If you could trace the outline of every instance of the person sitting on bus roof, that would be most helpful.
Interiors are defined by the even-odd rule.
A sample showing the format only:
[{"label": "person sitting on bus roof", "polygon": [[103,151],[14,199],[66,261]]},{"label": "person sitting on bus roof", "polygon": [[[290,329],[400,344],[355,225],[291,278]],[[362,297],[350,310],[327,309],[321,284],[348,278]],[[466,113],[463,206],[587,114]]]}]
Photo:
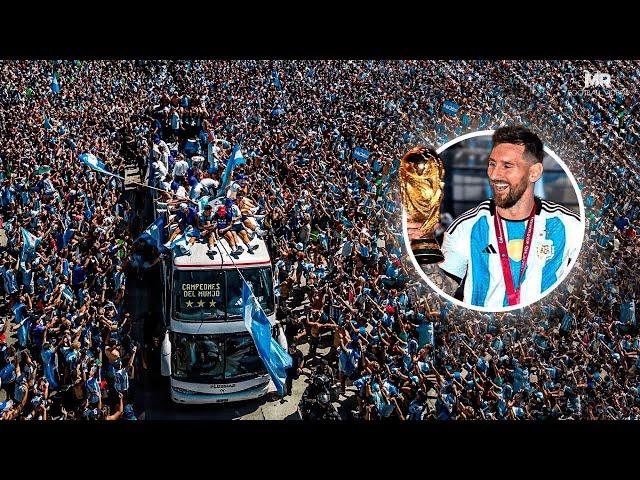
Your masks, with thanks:
[{"label": "person sitting on bus roof", "polygon": [[253,254],[253,251],[258,248],[258,244],[252,245],[250,244],[251,240],[249,239],[247,231],[242,222],[242,213],[239,208],[232,199],[227,198],[225,201],[225,205],[227,212],[231,212],[232,218],[232,226],[231,230],[238,235],[238,236],[246,246],[248,253]]},{"label": "person sitting on bus roof", "polygon": [[[179,205],[179,210],[173,220],[170,224],[177,221],[177,228],[172,233],[169,238],[169,243],[184,232],[189,225],[197,229],[198,216],[197,211],[193,207],[189,207],[188,204],[183,202]],[[195,237],[191,237],[192,240],[195,241]]]},{"label": "person sitting on bus roof", "polygon": [[255,204],[249,197],[245,195],[243,191],[239,190],[237,193],[237,205],[241,212],[241,220],[243,225],[249,230],[261,238],[266,235],[267,231],[260,229],[254,217],[253,213],[258,208]]},{"label": "person sitting on bus roof", "polygon": [[211,255],[215,255],[216,253],[215,249],[216,245],[215,221],[215,217],[213,213],[213,207],[208,203],[204,208],[203,212],[198,219],[198,228],[203,236],[208,242],[208,250]]},{"label": "person sitting on bus roof", "polygon": [[243,173],[237,173],[235,180],[231,183],[227,189],[226,193],[226,197],[230,199],[235,200],[237,195],[237,192],[241,190],[246,194],[248,194],[248,188],[247,184],[246,177]]},{"label": "person sitting on bus roof", "polygon": [[243,252],[243,248],[237,245],[234,235],[231,231],[232,225],[231,221],[232,219],[232,215],[230,211],[229,213],[224,205],[219,205],[216,211],[215,218],[215,232],[219,238],[224,237],[232,249],[229,255],[237,255]]}]

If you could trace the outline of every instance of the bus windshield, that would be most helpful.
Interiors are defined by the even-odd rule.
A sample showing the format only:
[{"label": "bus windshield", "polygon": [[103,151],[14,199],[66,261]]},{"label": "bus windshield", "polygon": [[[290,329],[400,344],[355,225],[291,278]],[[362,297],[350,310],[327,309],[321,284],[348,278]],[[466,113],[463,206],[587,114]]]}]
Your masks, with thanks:
[{"label": "bus windshield", "polygon": [[[244,277],[251,287],[256,297],[262,308],[267,315],[273,313],[274,306],[273,303],[273,290],[271,272],[270,268],[264,268],[260,269],[247,269],[241,270]],[[241,316],[243,307],[242,298],[242,293],[243,285],[242,278],[236,270],[228,270],[226,275],[227,306],[227,314],[230,316]]]},{"label": "bus windshield", "polygon": [[[174,295],[173,308],[174,318],[186,321],[223,321],[229,319],[239,319],[242,315],[243,306],[242,299],[242,278],[234,268],[233,270],[174,270]],[[258,301],[267,315],[274,312],[274,298],[272,278],[272,272],[270,267],[242,269],[242,274],[250,285]]]},{"label": "bus windshield", "polygon": [[172,371],[174,378],[187,382],[202,383],[211,383],[236,380],[252,376],[267,373],[264,365],[258,355],[254,342],[248,333],[243,333],[215,335],[200,334],[196,335],[173,333]]}]

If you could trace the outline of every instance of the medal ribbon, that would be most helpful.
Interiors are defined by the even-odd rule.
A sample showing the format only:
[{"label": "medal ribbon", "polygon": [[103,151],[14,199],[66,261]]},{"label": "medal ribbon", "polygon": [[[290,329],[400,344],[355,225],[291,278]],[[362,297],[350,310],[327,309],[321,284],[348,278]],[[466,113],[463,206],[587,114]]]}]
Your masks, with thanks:
[{"label": "medal ribbon", "polygon": [[501,218],[496,209],[494,217],[494,223],[498,244],[498,248],[503,276],[505,282],[508,304],[511,306],[520,303],[520,289],[523,276],[525,270],[532,241],[535,218],[536,207],[535,204],[528,218],[525,235],[521,263],[518,281],[518,288],[514,289],[513,279],[507,249],[505,236]]}]

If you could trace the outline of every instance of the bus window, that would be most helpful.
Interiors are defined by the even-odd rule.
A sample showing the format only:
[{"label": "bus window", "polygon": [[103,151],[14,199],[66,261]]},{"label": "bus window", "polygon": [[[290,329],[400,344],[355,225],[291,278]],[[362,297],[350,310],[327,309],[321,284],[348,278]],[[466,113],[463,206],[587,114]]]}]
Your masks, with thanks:
[{"label": "bus window", "polygon": [[183,381],[200,382],[212,382],[222,380],[224,376],[224,340],[222,336],[210,335],[193,335],[174,333],[174,341],[172,373],[175,378]]},{"label": "bus window", "polygon": [[246,375],[266,373],[266,370],[262,361],[259,357],[254,343],[250,335],[246,334],[227,335],[226,351],[225,379],[232,379]]},{"label": "bus window", "polygon": [[248,333],[221,335],[214,335],[200,334],[196,335],[173,333],[172,365],[172,376],[180,381],[199,383],[213,383],[225,380],[234,380],[242,377],[263,374],[267,372],[258,354],[252,338]]},{"label": "bus window", "polygon": [[174,314],[176,319],[196,321],[216,319],[221,319],[225,316],[224,293],[224,272],[219,270],[198,271],[192,270],[175,270],[174,275]]},{"label": "bus window", "polygon": [[[242,274],[250,285],[257,299],[264,311],[268,315],[274,312],[274,304],[273,287],[271,273],[271,268],[265,268],[243,269]],[[242,290],[243,284],[242,279],[236,270],[228,270],[226,275],[227,309],[228,316],[241,316],[243,311],[242,294]]]}]

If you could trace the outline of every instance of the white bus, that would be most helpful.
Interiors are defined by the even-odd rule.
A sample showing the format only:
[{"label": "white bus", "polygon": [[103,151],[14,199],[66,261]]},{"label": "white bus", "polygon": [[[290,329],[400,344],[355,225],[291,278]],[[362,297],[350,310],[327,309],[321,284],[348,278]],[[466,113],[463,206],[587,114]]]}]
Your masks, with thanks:
[{"label": "white bus", "polygon": [[257,398],[275,389],[243,321],[242,289],[243,283],[238,268],[250,284],[257,299],[267,316],[280,344],[286,348],[286,341],[280,326],[276,324],[272,263],[265,242],[260,239],[258,248],[251,254],[246,251],[232,259],[228,254],[231,250],[225,240],[219,240],[218,253],[211,258],[207,253],[207,245],[199,242],[192,246],[190,255],[176,256],[172,254],[164,257],[161,266],[163,281],[163,311],[167,332],[162,345],[162,375],[170,377],[170,396],[174,402],[182,404],[222,403]]}]

